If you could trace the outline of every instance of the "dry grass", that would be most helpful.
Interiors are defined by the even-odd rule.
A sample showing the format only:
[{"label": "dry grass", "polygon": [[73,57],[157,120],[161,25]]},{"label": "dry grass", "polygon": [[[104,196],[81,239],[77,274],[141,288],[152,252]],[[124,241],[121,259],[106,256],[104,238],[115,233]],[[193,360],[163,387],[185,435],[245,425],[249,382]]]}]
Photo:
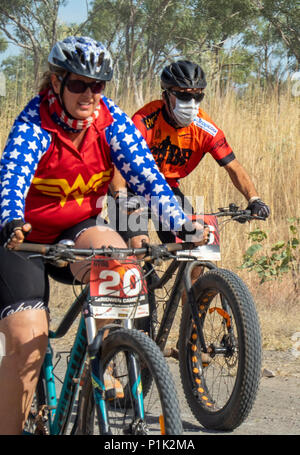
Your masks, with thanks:
[{"label": "dry grass", "polygon": [[[300,201],[299,197],[300,191],[299,167],[300,159],[300,98],[293,97],[289,89],[279,96],[276,92],[268,94],[257,88],[241,99],[232,91],[221,97],[216,93],[207,95],[203,107],[226,134],[227,139],[238,159],[250,174],[260,195],[271,206],[271,216],[266,222],[243,225],[231,222],[222,228],[222,257],[221,266],[233,270],[243,277],[254,295],[261,321],[264,346],[268,348],[283,349],[291,347],[291,337],[294,332],[300,331],[300,308],[299,295],[294,294],[291,278],[287,277],[282,281],[267,283],[260,286],[255,275],[238,269],[242,262],[242,256],[249,245],[248,232],[258,226],[269,233],[268,242],[269,247],[279,240],[287,240],[289,236],[287,218],[299,215]],[[206,211],[213,210],[232,202],[245,206],[243,198],[232,185],[226,171],[218,166],[211,157],[207,156],[189,178],[182,181],[182,188],[186,195],[204,196]],[[0,145],[2,150],[14,118],[26,102],[26,93],[17,97],[22,103],[13,99],[8,99],[2,102],[0,132]],[[63,309],[66,301],[66,293],[71,296],[71,289],[56,284],[52,300],[56,308]],[[131,115],[140,106],[118,103]]]}]

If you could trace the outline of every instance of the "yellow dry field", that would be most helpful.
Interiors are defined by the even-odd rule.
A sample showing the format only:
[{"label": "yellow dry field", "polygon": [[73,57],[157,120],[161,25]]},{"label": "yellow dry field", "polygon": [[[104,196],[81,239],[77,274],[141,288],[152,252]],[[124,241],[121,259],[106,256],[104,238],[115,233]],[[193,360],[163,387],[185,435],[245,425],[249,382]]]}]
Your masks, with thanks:
[{"label": "yellow dry field", "polygon": [[[289,274],[283,276],[282,280],[267,282],[262,285],[254,272],[250,273],[239,268],[242,263],[243,254],[251,244],[248,238],[248,233],[258,226],[269,234],[265,246],[270,247],[279,240],[288,241],[290,233],[287,218],[299,216],[300,210],[300,180],[299,176],[300,164],[300,97],[293,96],[291,88],[280,94],[276,91],[269,93],[257,88],[241,99],[232,90],[222,96],[208,92],[202,107],[223,131],[237,158],[248,171],[254,182],[261,197],[271,207],[271,216],[266,222],[241,224],[231,222],[222,226],[221,237],[222,267],[230,269],[237,273],[245,280],[255,299],[261,323],[264,349],[290,349],[293,343],[291,339],[293,334],[300,331],[300,314],[299,277],[293,277]],[[219,167],[211,156],[206,156],[195,171],[182,181],[182,188],[187,196],[204,196],[205,212],[213,211],[234,202],[244,208],[245,202],[240,194],[233,186],[225,170]],[[14,118],[27,101],[25,96],[17,106],[15,101],[7,100],[6,104],[2,104],[0,128],[0,145],[2,151]],[[52,311],[62,314],[72,298],[72,291],[71,287],[56,284],[52,282],[51,303]],[[121,100],[120,105],[130,116],[139,107]],[[298,292],[295,286],[298,279]],[[156,238],[154,233],[151,238]]]}]

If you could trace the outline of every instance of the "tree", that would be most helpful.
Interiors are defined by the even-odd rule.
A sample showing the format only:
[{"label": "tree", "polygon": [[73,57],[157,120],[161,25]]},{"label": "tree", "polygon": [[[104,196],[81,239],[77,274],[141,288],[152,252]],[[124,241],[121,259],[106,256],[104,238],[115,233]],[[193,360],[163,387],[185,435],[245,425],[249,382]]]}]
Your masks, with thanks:
[{"label": "tree", "polygon": [[0,7],[0,29],[9,40],[30,54],[34,63],[34,81],[36,86],[38,80],[41,66],[45,60],[48,53],[57,39],[58,29],[58,15],[59,7],[65,4],[67,0],[1,0]]},{"label": "tree", "polygon": [[[217,72],[221,69],[219,60],[220,52],[227,38],[244,30],[246,23],[256,10],[249,0],[186,0],[185,2],[174,0],[94,0],[90,17],[90,22],[86,30],[109,47],[114,57],[117,78],[126,82],[127,91],[132,86],[137,96],[138,87],[142,87],[142,81],[146,78],[151,81],[167,62],[176,58],[183,57],[190,58],[200,63],[205,63],[210,73]],[[216,63],[216,69],[211,69],[213,58]]]},{"label": "tree", "polygon": [[243,48],[248,48],[249,52],[253,57],[256,68],[256,78],[260,83],[261,85],[265,85],[270,88],[274,88],[274,84],[278,85],[283,76],[286,71],[286,65],[283,58],[287,55],[281,41],[275,32],[271,24],[262,17],[255,21],[249,29],[243,34],[242,41]]},{"label": "tree", "polygon": [[7,48],[8,45],[7,42],[4,37],[0,34],[0,53],[4,52]]},{"label": "tree", "polygon": [[281,40],[287,49],[289,54],[295,57],[299,68],[300,62],[300,21],[299,0],[251,0],[253,5],[257,8],[259,14],[267,20],[273,28],[274,32]]},{"label": "tree", "polygon": [[90,21],[85,30],[95,38],[105,43],[114,56],[115,80],[118,85],[125,88],[128,94],[133,87],[138,102],[142,102],[141,96],[143,81],[147,79],[151,83],[155,74],[169,55],[176,49],[176,41],[174,35],[180,21],[184,6],[180,0],[94,0],[90,17]]}]

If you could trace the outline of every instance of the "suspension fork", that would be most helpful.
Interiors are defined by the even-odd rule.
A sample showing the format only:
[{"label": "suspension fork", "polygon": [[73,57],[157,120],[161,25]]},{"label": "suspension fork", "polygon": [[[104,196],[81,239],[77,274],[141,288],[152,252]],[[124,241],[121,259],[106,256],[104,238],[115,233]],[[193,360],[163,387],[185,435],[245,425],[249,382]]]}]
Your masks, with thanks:
[{"label": "suspension fork", "polygon": [[[102,435],[108,435],[112,434],[110,429],[105,397],[104,372],[101,351],[102,343],[105,332],[109,326],[102,328],[97,333],[96,324],[89,311],[88,304],[86,304],[83,312],[85,317],[88,345],[88,351],[90,359],[92,384],[98,420],[100,427],[100,431]],[[135,420],[144,419],[144,410],[140,366],[133,353],[128,353],[126,357],[128,366],[130,387],[132,391],[134,409],[135,411]],[[134,326],[132,320],[126,320],[124,326],[130,329]]]},{"label": "suspension fork", "polygon": [[192,317],[196,326],[196,330],[198,338],[200,342],[201,348],[204,353],[207,353],[207,348],[203,333],[201,321],[198,310],[197,305],[197,298],[194,287],[192,283],[191,274],[194,267],[199,266],[207,267],[210,269],[217,268],[213,263],[201,261],[193,261],[187,263],[184,271],[183,278],[184,287],[185,287],[187,295],[187,300],[186,304],[190,305]]},{"label": "suspension fork", "polygon": [[91,378],[93,390],[95,404],[101,435],[108,435],[112,434],[110,430],[106,405],[105,398],[105,388],[103,374],[103,366],[101,357],[102,343],[104,335],[105,327],[97,332],[95,319],[92,316],[89,309],[89,303],[85,302],[83,309],[83,313],[85,320],[87,335],[88,348],[88,353],[90,361],[91,371]]},{"label": "suspension fork", "polygon": [[[134,421],[140,420],[144,420],[145,415],[144,414],[144,405],[142,388],[141,373],[140,363],[137,361],[136,356],[132,353],[127,353],[126,355],[128,371],[129,375],[129,382],[132,395],[133,399],[134,413],[135,417]],[[134,326],[132,318],[124,321],[124,327],[130,329]]]}]

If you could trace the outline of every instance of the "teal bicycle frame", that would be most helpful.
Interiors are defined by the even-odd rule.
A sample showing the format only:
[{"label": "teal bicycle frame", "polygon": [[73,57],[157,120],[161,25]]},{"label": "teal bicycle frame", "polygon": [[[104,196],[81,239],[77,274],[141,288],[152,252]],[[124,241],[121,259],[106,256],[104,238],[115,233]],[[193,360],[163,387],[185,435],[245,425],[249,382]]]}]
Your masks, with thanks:
[{"label": "teal bicycle frame", "polygon": [[[101,346],[104,330],[109,327],[120,327],[114,324],[105,327],[97,332],[95,330],[95,322],[89,313],[89,286],[86,286],[65,315],[56,331],[50,331],[48,346],[42,368],[45,383],[46,395],[46,404],[48,411],[49,431],[51,435],[57,435],[65,433],[70,422],[73,407],[80,388],[80,381],[85,365],[85,361],[89,356],[90,362],[95,404],[101,428],[101,434],[111,434],[108,421],[105,399],[105,388],[103,378],[102,363],[100,357]],[[63,337],[67,332],[80,312],[82,312],[78,328],[68,363],[59,398],[57,398],[53,362],[53,351],[51,345],[51,340]],[[139,386],[141,379],[140,367],[133,354],[128,357],[129,379],[134,400],[135,416],[144,420],[143,394]],[[125,324],[130,328],[132,321],[126,320]],[[76,419],[71,434],[76,430]]]},{"label": "teal bicycle frame", "polygon": [[55,435],[62,434],[65,430],[69,422],[69,419],[77,393],[79,385],[73,378],[80,378],[82,373],[87,353],[87,337],[84,317],[80,317],[80,322],[71,352],[61,391],[58,400],[53,369],[53,351],[51,345],[51,340],[63,337],[67,332],[74,321],[82,309],[82,307],[88,296],[88,287],[86,287],[74,302],[64,317],[56,331],[49,331],[49,337],[48,346],[42,368],[45,382],[46,396],[47,406],[49,410],[48,418],[50,434]]}]

